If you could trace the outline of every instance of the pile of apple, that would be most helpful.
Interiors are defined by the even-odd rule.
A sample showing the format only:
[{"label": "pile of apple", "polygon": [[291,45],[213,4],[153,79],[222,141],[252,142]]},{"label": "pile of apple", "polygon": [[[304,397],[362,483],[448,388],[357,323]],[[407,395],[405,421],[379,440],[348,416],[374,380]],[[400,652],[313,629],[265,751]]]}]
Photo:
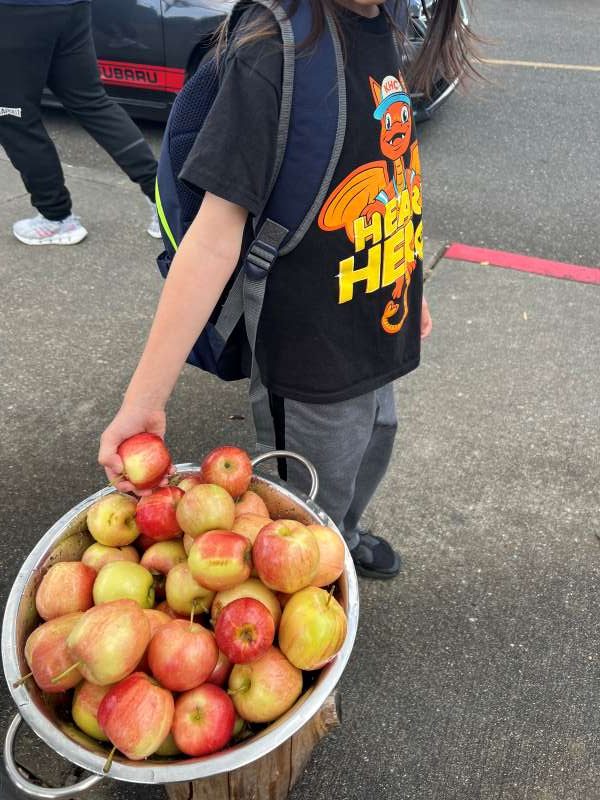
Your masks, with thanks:
[{"label": "pile of apple", "polygon": [[89,736],[111,744],[129,759],[140,760],[152,755],[193,757],[213,753],[252,733],[252,725],[272,722],[291,708],[303,691],[303,672],[318,670],[331,660],[343,645],[348,630],[344,611],[334,596],[335,583],[343,571],[345,546],[336,531],[285,519],[271,520],[262,497],[249,489],[253,469],[248,454],[236,447],[219,447],[204,459],[199,473],[170,477],[170,485],[163,485],[172,470],[169,453],[160,437],[141,433],[120,444],[124,478],[140,490],[153,490],[140,498],[115,492],[103,496],[87,512],[87,527],[95,541],[78,561],[58,562],[49,568],[36,591],[36,607],[44,622],[26,639],[25,656],[31,675],[42,691],[53,694],[67,692],[73,721]]}]

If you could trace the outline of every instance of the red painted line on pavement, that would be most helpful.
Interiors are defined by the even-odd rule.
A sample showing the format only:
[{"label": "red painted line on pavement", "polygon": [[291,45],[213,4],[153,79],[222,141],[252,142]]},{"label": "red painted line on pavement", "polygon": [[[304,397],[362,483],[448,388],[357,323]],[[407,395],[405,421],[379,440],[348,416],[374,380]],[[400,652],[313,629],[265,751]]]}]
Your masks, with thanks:
[{"label": "red painted line on pavement", "polygon": [[560,262],[503,251],[477,247],[458,243],[454,243],[449,246],[444,255],[448,259],[465,261],[516,270],[544,276],[592,284],[600,284],[600,268],[596,268]]}]

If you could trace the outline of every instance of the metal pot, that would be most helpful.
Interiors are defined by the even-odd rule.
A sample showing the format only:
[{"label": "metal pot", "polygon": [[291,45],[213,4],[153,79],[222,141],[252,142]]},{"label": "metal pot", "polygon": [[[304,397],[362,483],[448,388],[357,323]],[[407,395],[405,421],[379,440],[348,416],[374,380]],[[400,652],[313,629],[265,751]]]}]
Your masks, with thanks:
[{"label": "metal pot", "polygon": [[[16,688],[12,685],[29,670],[23,657],[26,638],[39,622],[35,606],[35,594],[43,575],[51,565],[59,561],[77,560],[93,540],[86,528],[86,511],[97,499],[115,490],[108,487],[87,498],[58,520],[39,541],[23,565],[15,581],[8,599],[2,629],[2,660],[8,686],[18,710],[7,731],[4,748],[6,770],[15,786],[30,797],[48,800],[77,797],[106,777],[102,772],[110,748],[95,741],[57,715],[48,701],[32,680]],[[286,714],[253,738],[214,755],[199,758],[130,760],[117,756],[110,769],[109,777],[126,782],[158,784],[196,780],[242,767],[264,756],[287,740],[313,717],[336,686],[349,659],[357,631],[359,602],[357,578],[350,555],[346,548],[345,570],[339,581],[340,599],[348,618],[348,633],[343,648],[321,672],[317,680]],[[43,788],[25,779],[16,765],[13,752],[16,733],[22,721],[26,722],[44,742],[64,758],[92,773],[76,785],[57,789]],[[254,459],[253,466],[276,456],[290,457],[302,462],[310,472],[312,483],[308,498],[300,498],[275,480],[253,475],[251,488],[263,498],[273,518],[290,518],[309,524],[322,524],[336,529],[332,521],[314,502],[319,486],[315,468],[304,458],[288,451],[272,451]],[[197,471],[199,466],[192,464],[179,464],[177,471]]]}]

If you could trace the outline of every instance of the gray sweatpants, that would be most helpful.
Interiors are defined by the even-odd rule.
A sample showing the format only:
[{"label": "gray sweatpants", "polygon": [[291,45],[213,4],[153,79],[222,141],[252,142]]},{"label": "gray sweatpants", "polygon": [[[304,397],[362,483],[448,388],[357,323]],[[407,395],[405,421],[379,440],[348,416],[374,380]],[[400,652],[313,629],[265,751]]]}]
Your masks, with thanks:
[{"label": "gray sweatpants", "polygon": [[[311,461],[317,469],[320,485],[316,502],[332,519],[344,534],[349,547],[353,547],[358,541],[357,529],[362,515],[388,468],[397,428],[393,383],[351,400],[328,404],[303,403],[271,395],[269,399],[273,430],[268,438],[265,433],[257,430],[258,444],[296,451]],[[307,494],[309,487],[309,479],[303,466],[291,460],[287,466],[287,479],[292,486]]]}]

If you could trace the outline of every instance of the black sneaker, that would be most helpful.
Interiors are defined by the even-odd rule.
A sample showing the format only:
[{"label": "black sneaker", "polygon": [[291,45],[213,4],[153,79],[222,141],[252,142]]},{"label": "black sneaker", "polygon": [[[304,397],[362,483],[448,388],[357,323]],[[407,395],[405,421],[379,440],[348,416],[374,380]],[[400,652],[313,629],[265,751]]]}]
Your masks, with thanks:
[{"label": "black sneaker", "polygon": [[350,550],[357,573],[364,577],[378,579],[389,579],[395,577],[401,571],[401,557],[395,552],[389,543],[367,531],[358,531],[359,537],[359,543]]}]

